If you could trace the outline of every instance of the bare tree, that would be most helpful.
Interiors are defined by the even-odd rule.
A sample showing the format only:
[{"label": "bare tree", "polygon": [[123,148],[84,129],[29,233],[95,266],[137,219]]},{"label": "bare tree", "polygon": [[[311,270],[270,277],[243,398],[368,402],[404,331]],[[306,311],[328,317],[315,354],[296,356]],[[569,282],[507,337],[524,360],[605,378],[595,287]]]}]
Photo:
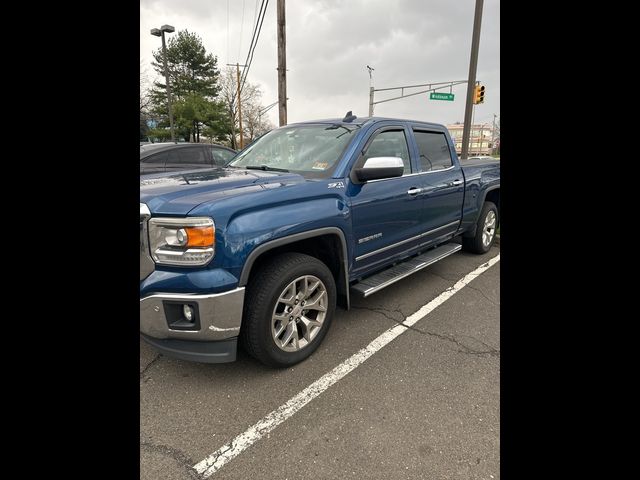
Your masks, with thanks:
[{"label": "bare tree", "polygon": [[147,123],[149,116],[149,108],[151,104],[151,99],[149,93],[149,82],[146,70],[141,59],[140,64],[140,114],[139,118],[140,126],[140,140],[146,140],[149,130]]},{"label": "bare tree", "polygon": [[492,150],[494,154],[500,154],[500,117],[499,115],[494,118],[494,122],[492,136]]},{"label": "bare tree", "polygon": [[[269,121],[266,115],[261,114],[263,107],[261,103],[262,92],[258,86],[250,83],[246,81],[241,93],[243,125],[243,136],[245,141],[245,145],[251,142],[256,138],[274,127]],[[237,105],[237,75],[235,67],[230,67],[222,72],[220,81],[221,91],[219,97],[224,103],[230,118],[233,118],[232,127],[232,131],[229,132],[229,141],[233,149],[239,148],[239,133]]]},{"label": "bare tree", "polygon": [[140,114],[147,113],[150,105],[149,86],[149,82],[147,73],[147,69],[143,65],[142,59],[140,62]]}]

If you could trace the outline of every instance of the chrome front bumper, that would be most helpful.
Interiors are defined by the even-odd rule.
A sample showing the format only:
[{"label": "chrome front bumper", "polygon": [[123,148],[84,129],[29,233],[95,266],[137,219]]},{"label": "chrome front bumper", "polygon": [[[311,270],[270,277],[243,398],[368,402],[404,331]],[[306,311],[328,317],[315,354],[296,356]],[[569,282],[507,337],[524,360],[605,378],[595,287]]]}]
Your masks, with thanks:
[{"label": "chrome front bumper", "polygon": [[[227,292],[216,294],[195,295],[164,293],[154,294],[140,299],[140,331],[147,336],[157,339],[175,339],[201,341],[216,341],[228,339],[239,335],[242,316],[245,288],[241,287]],[[170,328],[165,311],[165,300],[173,303],[182,301],[190,303],[197,303],[200,319],[200,330],[174,330]]]}]

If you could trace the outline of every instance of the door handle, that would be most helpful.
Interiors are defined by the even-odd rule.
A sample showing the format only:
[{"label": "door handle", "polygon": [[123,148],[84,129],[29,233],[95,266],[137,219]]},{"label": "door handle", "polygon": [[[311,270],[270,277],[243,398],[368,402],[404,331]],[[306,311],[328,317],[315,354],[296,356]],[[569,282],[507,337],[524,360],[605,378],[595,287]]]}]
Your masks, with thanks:
[{"label": "door handle", "polygon": [[422,189],[420,188],[411,187],[407,192],[407,194],[412,196],[416,195],[422,191]]},{"label": "door handle", "polygon": [[455,180],[451,183],[453,186],[457,186],[462,184],[464,182],[461,180]]}]

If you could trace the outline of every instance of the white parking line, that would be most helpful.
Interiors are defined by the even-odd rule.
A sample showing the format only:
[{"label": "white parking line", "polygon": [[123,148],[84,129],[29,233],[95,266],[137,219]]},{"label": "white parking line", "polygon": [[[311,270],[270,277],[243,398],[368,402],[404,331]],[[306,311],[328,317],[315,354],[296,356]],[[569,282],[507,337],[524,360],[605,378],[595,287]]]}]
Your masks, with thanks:
[{"label": "white parking line", "polygon": [[495,264],[500,260],[500,253],[487,262],[468,274],[451,287],[407,318],[404,322],[387,330],[365,347],[341,363],[331,371],[321,377],[275,410],[271,412],[250,428],[194,466],[193,468],[205,478],[209,477],[242,452],[293,415],[307,404],[364,362],[375,353],[403,333],[409,329],[405,328],[412,326],[454,295],[474,279]]}]

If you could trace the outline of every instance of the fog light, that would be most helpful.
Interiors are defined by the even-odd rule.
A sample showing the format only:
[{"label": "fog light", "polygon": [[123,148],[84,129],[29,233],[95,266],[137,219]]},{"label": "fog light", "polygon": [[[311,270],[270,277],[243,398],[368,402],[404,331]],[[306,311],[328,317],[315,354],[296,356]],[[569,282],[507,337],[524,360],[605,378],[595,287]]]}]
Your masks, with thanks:
[{"label": "fog light", "polygon": [[194,315],[194,311],[192,307],[187,304],[186,303],[183,307],[183,314],[186,320],[192,323]]}]

